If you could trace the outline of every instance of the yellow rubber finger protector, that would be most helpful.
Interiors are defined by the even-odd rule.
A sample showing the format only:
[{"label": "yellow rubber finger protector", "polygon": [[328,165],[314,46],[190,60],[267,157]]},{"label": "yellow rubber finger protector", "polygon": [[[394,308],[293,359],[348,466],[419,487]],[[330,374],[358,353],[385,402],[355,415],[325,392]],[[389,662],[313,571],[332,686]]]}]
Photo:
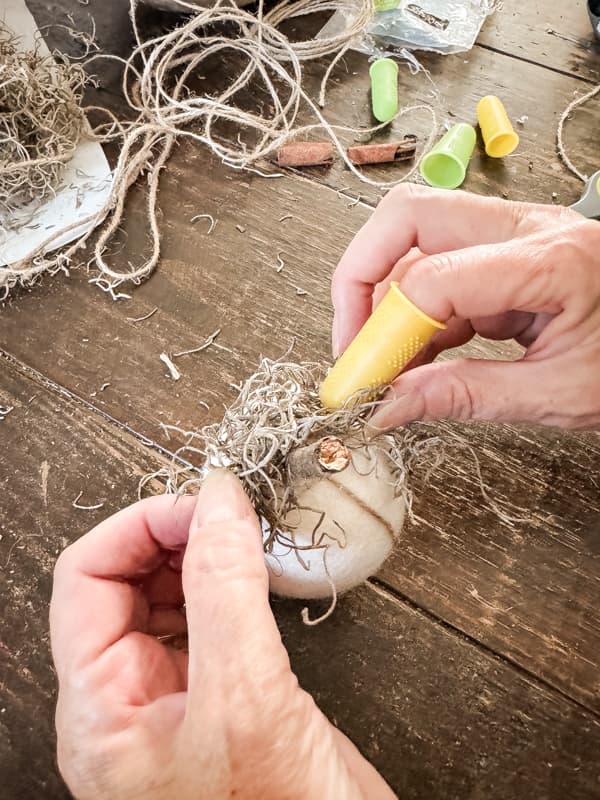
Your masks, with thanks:
[{"label": "yellow rubber finger protector", "polygon": [[445,324],[432,319],[411,302],[401,291],[398,284],[394,282],[389,290],[355,338],[334,366],[320,387],[320,398],[324,408],[337,409],[344,405],[351,397],[359,392],[370,389],[374,392],[391,383],[414,357],[431,339],[436,332],[446,328]]},{"label": "yellow rubber finger protector", "polygon": [[500,158],[510,155],[517,147],[519,143],[519,138],[512,125],[502,101],[497,96],[486,96],[479,101],[477,108],[478,119],[485,145],[485,149],[488,156],[496,158]]}]

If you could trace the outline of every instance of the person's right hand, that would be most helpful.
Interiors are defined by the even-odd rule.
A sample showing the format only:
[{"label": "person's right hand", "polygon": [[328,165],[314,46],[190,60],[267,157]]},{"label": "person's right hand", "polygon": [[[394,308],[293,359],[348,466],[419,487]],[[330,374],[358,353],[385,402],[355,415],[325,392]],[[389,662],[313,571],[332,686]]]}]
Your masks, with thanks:
[{"label": "person's right hand", "polygon": [[[448,325],[394,383],[388,399],[370,421],[374,429],[388,429],[414,420],[448,418],[535,422],[572,428],[600,427],[600,222],[586,220],[568,208],[507,202],[458,192],[432,190],[405,184],[389,193],[350,245],[334,274],[332,295],[335,312],[333,338],[334,356],[345,349],[369,316],[377,299],[392,279],[399,281],[402,291],[423,311]],[[466,343],[476,333],[491,339],[514,339],[527,348],[521,360],[511,362],[480,359],[454,359],[431,364],[440,351]]]}]

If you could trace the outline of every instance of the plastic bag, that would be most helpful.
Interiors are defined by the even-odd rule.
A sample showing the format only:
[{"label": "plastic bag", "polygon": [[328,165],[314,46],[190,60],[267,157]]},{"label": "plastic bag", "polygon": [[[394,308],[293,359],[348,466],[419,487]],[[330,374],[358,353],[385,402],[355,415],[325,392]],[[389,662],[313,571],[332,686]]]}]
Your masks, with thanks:
[{"label": "plastic bag", "polygon": [[[359,49],[375,54],[388,50],[401,49],[431,51],[443,54],[457,53],[471,49],[485,20],[497,8],[498,0],[375,0],[375,13]],[[321,33],[330,35],[343,25],[348,12],[340,10],[336,12]]]}]

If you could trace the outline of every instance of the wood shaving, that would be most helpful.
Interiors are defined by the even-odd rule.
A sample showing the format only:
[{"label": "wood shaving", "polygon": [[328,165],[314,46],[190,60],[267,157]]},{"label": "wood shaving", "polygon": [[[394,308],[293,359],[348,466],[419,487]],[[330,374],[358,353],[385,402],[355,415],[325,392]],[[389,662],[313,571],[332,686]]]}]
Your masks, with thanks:
[{"label": "wood shaving", "polygon": [[8,567],[14,551],[18,544],[22,542],[23,538],[22,536],[19,536],[13,543],[9,550],[8,555],[4,566],[5,571]]},{"label": "wood shaving", "polygon": [[104,505],[104,501],[98,504],[92,505],[83,505],[78,502],[81,498],[83,494],[83,490],[80,492],[72,503],[72,507],[82,510],[96,510],[102,508]]},{"label": "wood shaving", "polygon": [[191,218],[190,222],[193,223],[199,219],[206,219],[210,220],[210,226],[207,235],[210,235],[213,231],[217,224],[218,220],[216,220],[209,214],[198,214]]},{"label": "wood shaving", "polygon": [[207,349],[214,343],[216,339],[221,333],[221,329],[219,328],[209,335],[205,341],[200,345],[196,347],[173,354],[171,358],[177,358],[182,356],[196,353],[201,352]]},{"label": "wood shaving", "polygon": [[171,378],[176,381],[180,380],[181,376],[180,372],[171,359],[168,354],[163,352],[159,357],[162,362],[167,366]]},{"label": "wood shaving", "polygon": [[144,321],[148,319],[154,315],[159,309],[159,307],[155,307],[149,312],[145,315],[140,317],[135,318],[129,317],[126,318],[128,322],[136,323]]},{"label": "wood shaving", "polygon": [[0,405],[0,421],[4,420],[14,409],[14,406],[4,406]]}]

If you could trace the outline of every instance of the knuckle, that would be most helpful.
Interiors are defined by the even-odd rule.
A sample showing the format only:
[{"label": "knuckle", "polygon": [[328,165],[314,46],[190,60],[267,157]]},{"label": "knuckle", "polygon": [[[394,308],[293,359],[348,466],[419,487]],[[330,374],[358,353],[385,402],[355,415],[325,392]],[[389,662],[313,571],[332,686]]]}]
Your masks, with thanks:
[{"label": "knuckle", "polygon": [[507,213],[514,230],[520,231],[525,227],[531,227],[532,222],[537,226],[539,219],[539,213],[535,213],[537,206],[526,203],[514,201],[503,201],[503,206],[505,213]]},{"label": "knuckle", "polygon": [[579,216],[569,209],[563,206],[513,201],[503,201],[505,208],[509,210],[515,230],[524,236],[548,228],[550,223],[553,227],[563,219],[573,221],[573,215]]},{"label": "knuckle", "polygon": [[430,194],[432,190],[428,190],[426,187],[411,183],[405,182],[399,184],[390,190],[383,202],[387,204],[391,203],[395,205],[411,203],[422,199],[426,194]]},{"label": "knuckle", "polygon": [[[422,388],[424,411],[423,418],[428,420],[445,418],[465,421],[476,418],[479,405],[467,376],[463,374],[465,363],[450,361],[445,364],[440,364],[436,367],[437,379],[431,382],[427,382]],[[442,386],[444,391],[439,391]]]},{"label": "knuckle", "polygon": [[466,378],[455,372],[450,374],[448,384],[448,391],[450,416],[454,419],[465,421],[473,419],[476,414],[476,407],[475,398],[469,382]]},{"label": "knuckle", "polygon": [[258,534],[255,526],[249,523],[239,522],[232,528],[231,523],[210,523],[204,526],[196,537],[191,540],[183,564],[183,580],[200,579],[205,575],[218,576],[220,580],[234,581],[240,578],[246,579],[258,575],[267,579],[263,560],[257,557],[257,550],[261,547],[257,540]]},{"label": "knuckle", "polygon": [[553,244],[552,257],[549,257],[548,251],[541,247],[539,247],[536,241],[530,251],[533,256],[528,259],[527,266],[527,278],[531,285],[538,287],[551,286],[550,280],[555,274],[561,261],[564,260],[564,245],[557,241]]},{"label": "knuckle", "polygon": [[576,295],[580,298],[588,299],[593,296],[595,302],[600,285],[600,270],[597,265],[597,254],[600,248],[600,226],[596,223],[580,218],[575,220],[570,219],[568,223],[551,231],[551,239],[547,233],[542,242],[534,243],[533,251],[537,254],[530,262],[531,277],[536,278],[552,279],[552,286],[561,294]]},{"label": "knuckle", "polygon": [[576,225],[581,224],[586,225],[590,224],[590,221],[582,217],[580,213],[566,206],[558,206],[553,207],[558,221],[562,224],[569,225]]},{"label": "knuckle", "polygon": [[591,267],[595,270],[595,274],[600,273],[600,263],[598,259],[598,254],[600,250],[600,226],[597,221],[587,220],[579,220],[571,226],[575,241],[585,253],[585,263],[588,269]]},{"label": "knuckle", "polygon": [[443,278],[450,276],[458,270],[459,259],[456,256],[446,252],[432,255],[423,260],[415,265],[415,271],[420,271],[424,277],[429,276],[434,279]]}]

